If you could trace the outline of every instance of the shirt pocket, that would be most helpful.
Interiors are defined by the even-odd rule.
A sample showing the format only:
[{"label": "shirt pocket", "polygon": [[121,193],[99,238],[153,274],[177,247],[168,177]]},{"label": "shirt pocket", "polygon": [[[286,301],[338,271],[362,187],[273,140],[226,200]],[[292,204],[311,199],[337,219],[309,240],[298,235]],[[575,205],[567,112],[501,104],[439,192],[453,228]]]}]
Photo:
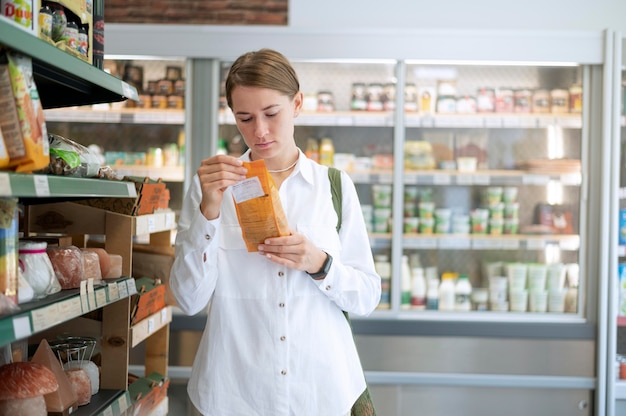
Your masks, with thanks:
[{"label": "shirt pocket", "polygon": [[255,252],[249,254],[242,236],[241,227],[237,224],[221,224],[221,230],[218,257],[218,277],[216,286],[215,295],[219,297],[235,299],[262,299],[267,297],[270,283],[268,265],[269,260]]},{"label": "shirt pocket", "polygon": [[335,225],[328,223],[330,224],[297,224],[296,228],[298,232],[303,235],[308,239],[316,246],[334,256],[339,256],[341,249],[341,243]]}]

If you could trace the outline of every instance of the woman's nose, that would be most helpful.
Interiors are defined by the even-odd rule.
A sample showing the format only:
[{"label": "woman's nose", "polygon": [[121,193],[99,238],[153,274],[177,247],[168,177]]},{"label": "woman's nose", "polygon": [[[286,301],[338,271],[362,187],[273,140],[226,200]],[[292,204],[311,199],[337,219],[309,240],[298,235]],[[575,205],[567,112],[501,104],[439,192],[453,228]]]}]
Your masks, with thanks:
[{"label": "woman's nose", "polygon": [[256,122],[255,129],[255,135],[259,138],[261,139],[265,137],[268,133],[268,129],[267,125],[264,121],[260,120]]}]

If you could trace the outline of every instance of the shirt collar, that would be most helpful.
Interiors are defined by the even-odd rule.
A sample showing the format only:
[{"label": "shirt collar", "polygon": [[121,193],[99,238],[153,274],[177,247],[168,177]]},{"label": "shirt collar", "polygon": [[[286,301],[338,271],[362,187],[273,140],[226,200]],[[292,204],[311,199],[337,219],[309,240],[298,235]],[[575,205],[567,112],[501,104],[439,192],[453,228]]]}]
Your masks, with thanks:
[{"label": "shirt collar", "polygon": [[[298,147],[299,156],[298,163],[293,173],[294,176],[300,173],[305,181],[312,185],[314,181],[313,180],[313,172],[312,163],[316,163],[307,158],[307,157]],[[250,155],[251,151],[249,148],[244,154],[240,156],[240,159],[247,162],[251,162]]]}]

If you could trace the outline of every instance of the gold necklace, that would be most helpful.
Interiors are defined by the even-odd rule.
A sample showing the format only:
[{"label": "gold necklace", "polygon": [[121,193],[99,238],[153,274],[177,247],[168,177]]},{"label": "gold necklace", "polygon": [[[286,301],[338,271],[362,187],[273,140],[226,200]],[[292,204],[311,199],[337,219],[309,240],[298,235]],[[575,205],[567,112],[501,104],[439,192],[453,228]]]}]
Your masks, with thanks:
[{"label": "gold necklace", "polygon": [[299,159],[298,157],[295,162],[286,168],[282,169],[274,170],[269,170],[268,168],[268,172],[273,173],[281,173],[289,170],[293,168],[297,163]]}]

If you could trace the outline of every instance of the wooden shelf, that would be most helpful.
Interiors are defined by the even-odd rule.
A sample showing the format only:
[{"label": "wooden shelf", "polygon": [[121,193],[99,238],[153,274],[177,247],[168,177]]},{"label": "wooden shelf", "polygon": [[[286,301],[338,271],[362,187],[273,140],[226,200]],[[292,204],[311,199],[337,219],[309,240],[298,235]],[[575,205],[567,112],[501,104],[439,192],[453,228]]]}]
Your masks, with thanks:
[{"label": "wooden shelf", "polygon": [[172,310],[171,306],[166,306],[166,307],[142,320],[131,327],[131,347],[135,347],[156,332],[169,325],[172,319]]}]

